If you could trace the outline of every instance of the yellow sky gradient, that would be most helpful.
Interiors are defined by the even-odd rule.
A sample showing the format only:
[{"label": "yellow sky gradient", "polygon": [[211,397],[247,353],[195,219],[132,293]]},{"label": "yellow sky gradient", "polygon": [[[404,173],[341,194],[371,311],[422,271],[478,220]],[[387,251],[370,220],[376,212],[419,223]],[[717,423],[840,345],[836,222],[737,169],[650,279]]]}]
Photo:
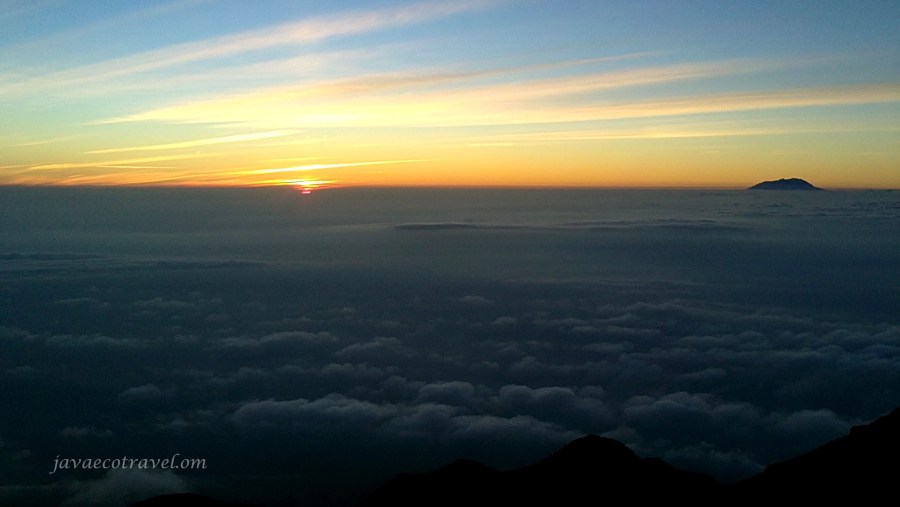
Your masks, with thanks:
[{"label": "yellow sky gradient", "polygon": [[[172,9],[121,13],[121,19],[144,19],[130,52],[65,38],[70,34],[92,34],[99,39],[116,35],[113,20],[38,35],[23,33],[19,42],[0,44],[0,54],[9,60],[0,70],[0,184],[53,185],[295,185],[308,188],[335,186],[456,186],[745,187],[767,178],[800,177],[826,188],[900,188],[900,76],[897,47],[873,34],[831,32],[837,40],[824,39],[816,23],[793,28],[810,33],[810,47],[788,47],[788,36],[771,26],[737,26],[744,36],[772,37],[776,44],[745,49],[740,38],[697,25],[695,35],[678,46],[663,37],[673,24],[639,26],[647,31],[628,43],[594,33],[613,14],[586,3],[549,21],[517,2],[477,0],[465,2],[413,2],[361,4],[355,9],[303,14],[287,21],[264,10],[243,30],[179,33]],[[545,30],[540,44],[528,34],[547,23],[590,27],[592,31]],[[215,16],[214,6],[185,6],[182,15]],[[491,19],[507,20],[506,40],[490,32]],[[32,22],[41,27],[51,13],[34,8]],[[41,50],[59,59],[36,59]],[[640,12],[619,12],[620,21]],[[865,50],[851,45],[866,40]],[[703,16],[726,15],[712,10]]]}]

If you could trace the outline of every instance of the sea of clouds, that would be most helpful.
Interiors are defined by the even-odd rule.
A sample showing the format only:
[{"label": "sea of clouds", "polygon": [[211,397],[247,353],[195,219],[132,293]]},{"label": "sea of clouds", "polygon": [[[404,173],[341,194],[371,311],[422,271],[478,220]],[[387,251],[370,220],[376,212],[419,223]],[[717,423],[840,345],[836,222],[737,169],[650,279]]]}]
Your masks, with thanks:
[{"label": "sea of clouds", "polygon": [[[188,491],[273,504],[349,502],[397,472],[427,470],[463,456],[503,468],[524,465],[589,432],[618,438],[639,453],[731,482],[749,476],[770,463],[808,450],[900,405],[900,194],[893,192],[760,193],[736,191],[344,189],[303,196],[289,189],[78,189],[0,188],[0,406],[9,407],[0,418],[0,500],[23,504],[112,505],[158,493]],[[54,458],[164,458],[174,454],[207,459],[207,470],[71,470],[49,475]]]}]

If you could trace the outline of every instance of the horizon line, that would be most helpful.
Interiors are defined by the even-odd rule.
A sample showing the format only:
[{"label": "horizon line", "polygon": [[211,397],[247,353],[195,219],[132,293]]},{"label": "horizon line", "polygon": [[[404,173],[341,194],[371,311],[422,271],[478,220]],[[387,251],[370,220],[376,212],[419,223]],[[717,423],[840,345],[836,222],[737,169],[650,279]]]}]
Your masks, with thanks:
[{"label": "horizon line", "polygon": [[[758,182],[743,186],[720,185],[571,185],[521,184],[517,185],[491,184],[389,184],[384,185],[362,184],[336,184],[309,189],[315,192],[350,189],[435,190],[443,189],[476,190],[592,190],[747,190]],[[150,188],[219,189],[291,188],[299,191],[302,186],[288,183],[278,184],[236,184],[178,183],[168,184],[159,182],[145,183],[112,183],[70,184],[54,182],[56,183],[0,183],[0,188]],[[860,187],[838,186],[836,187],[817,187],[823,190],[832,191],[899,191],[900,187]]]}]

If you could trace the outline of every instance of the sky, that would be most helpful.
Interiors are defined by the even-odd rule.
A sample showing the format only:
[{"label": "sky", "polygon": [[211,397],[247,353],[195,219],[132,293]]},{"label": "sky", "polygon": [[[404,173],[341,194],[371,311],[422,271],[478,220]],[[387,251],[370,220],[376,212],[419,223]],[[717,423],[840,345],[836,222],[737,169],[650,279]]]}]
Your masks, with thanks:
[{"label": "sky", "polygon": [[834,188],[899,188],[900,177],[900,46],[896,33],[900,12],[897,1],[607,1],[467,0],[450,2],[217,0],[131,1],[0,0],[0,183],[23,185],[291,185],[308,189],[336,186],[534,186],[745,187],[769,178],[802,177],[818,186]]}]

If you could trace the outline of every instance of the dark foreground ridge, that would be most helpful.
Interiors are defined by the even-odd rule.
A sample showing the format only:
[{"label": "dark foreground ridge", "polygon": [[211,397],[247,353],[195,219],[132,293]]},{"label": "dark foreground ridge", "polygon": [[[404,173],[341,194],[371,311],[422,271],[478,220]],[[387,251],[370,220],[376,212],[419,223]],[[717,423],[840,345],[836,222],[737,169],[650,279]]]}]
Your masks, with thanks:
[{"label": "dark foreground ridge", "polygon": [[682,498],[691,499],[695,502],[710,503],[722,493],[723,487],[713,479],[703,475],[679,470],[657,459],[643,459],[618,441],[594,435],[588,435],[572,442],[550,456],[532,465],[511,471],[501,472],[475,462],[460,461],[428,473],[419,475],[403,474],[391,480],[370,495],[361,505],[365,507],[384,506],[457,505],[579,505],[587,498],[627,496],[630,501]]},{"label": "dark foreground ridge", "polygon": [[854,497],[860,505],[874,504],[891,490],[896,491],[896,482],[900,476],[900,407],[891,413],[876,420],[870,424],[853,427],[848,435],[827,443],[812,451],[794,458],[768,466],[762,473],[736,484],[733,488],[742,498],[753,499],[771,498],[775,493],[785,498],[816,500]]},{"label": "dark foreground ridge", "polygon": [[798,178],[792,178],[786,179],[782,178],[782,179],[770,181],[764,181],[748,188],[748,190],[824,190],[814,186],[805,180]]},{"label": "dark foreground ridge", "polygon": [[[853,427],[849,434],[802,455],[770,466],[756,476],[731,486],[725,486],[708,476],[678,469],[657,458],[641,458],[619,441],[591,434],[576,440],[539,462],[515,470],[501,471],[471,460],[461,460],[424,474],[400,474],[371,493],[358,507],[377,507],[487,505],[509,505],[517,502],[529,505],[580,505],[587,499],[605,500],[627,498],[630,503],[644,501],[673,504],[681,501],[692,505],[754,505],[774,499],[809,502],[830,500],[851,501],[855,505],[874,505],[882,498],[892,498],[900,472],[900,408],[869,424]],[[198,495],[162,495],[134,504],[130,507],[250,507],[245,504],[222,502]]]},{"label": "dark foreground ridge", "polygon": [[252,504],[229,502],[217,500],[206,496],[190,493],[183,493],[179,494],[167,494],[154,497],[133,504],[129,507],[260,507]]},{"label": "dark foreground ridge", "polygon": [[360,507],[487,504],[501,505],[516,502],[537,505],[581,505],[584,498],[601,499],[629,498],[629,503],[644,501],[672,504],[680,502],[696,505],[758,504],[762,501],[776,498],[808,501],[840,498],[853,500],[855,504],[874,504],[877,498],[891,498],[900,472],[900,408],[868,425],[854,427],[848,435],[795,458],[769,466],[761,474],[727,488],[708,476],[679,470],[656,458],[641,458],[620,442],[591,434],[574,441],[538,463],[511,471],[501,472],[475,462],[463,461],[423,474],[403,474],[389,481],[363,501]]}]

